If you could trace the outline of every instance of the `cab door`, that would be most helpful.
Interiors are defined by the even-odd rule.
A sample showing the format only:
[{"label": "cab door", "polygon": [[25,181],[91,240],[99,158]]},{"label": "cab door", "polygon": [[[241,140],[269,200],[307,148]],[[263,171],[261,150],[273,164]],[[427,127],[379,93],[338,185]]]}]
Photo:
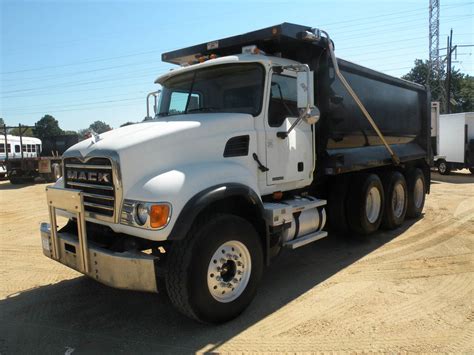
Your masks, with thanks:
[{"label": "cab door", "polygon": [[273,73],[271,83],[270,94],[265,126],[266,132],[266,162],[268,170],[267,173],[267,185],[276,185],[306,180],[311,181],[314,163],[314,152],[312,127],[306,123],[302,121],[292,130],[288,136],[284,139],[277,137],[277,132],[287,132],[298,117],[296,75],[290,72],[288,73],[284,72],[280,74]]}]

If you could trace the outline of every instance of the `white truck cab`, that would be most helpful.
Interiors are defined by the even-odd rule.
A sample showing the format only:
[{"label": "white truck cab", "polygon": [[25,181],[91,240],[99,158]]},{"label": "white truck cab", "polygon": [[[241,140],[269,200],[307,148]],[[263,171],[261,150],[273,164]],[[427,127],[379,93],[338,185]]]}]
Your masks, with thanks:
[{"label": "white truck cab", "polygon": [[[324,109],[323,97],[337,106],[345,99],[329,93],[329,81],[321,75],[321,84],[314,88],[315,69],[327,74],[328,66],[290,59],[278,52],[278,48],[288,49],[291,55],[305,49],[319,51],[308,57],[332,62],[340,76],[330,39],[321,37],[319,31],[292,24],[284,25],[164,54],[163,59],[182,66],[155,79],[161,89],[147,96],[147,114],[146,121],[93,136],[69,148],[63,155],[63,177],[46,190],[51,223],[41,224],[43,254],[112,287],[154,292],[166,289],[174,306],[188,316],[203,322],[217,323],[231,319],[244,310],[254,296],[265,266],[284,248],[294,249],[326,237],[326,197],[333,199],[335,220],[340,217],[339,225],[347,224],[354,233],[366,235],[375,232],[382,223],[393,229],[402,224],[406,213],[419,217],[423,206],[427,179],[422,170],[427,154],[423,147],[405,135],[405,145],[389,143],[368,113],[367,120],[376,131],[375,138],[364,132],[366,143],[361,147],[344,142],[344,149],[332,152],[319,124],[320,112],[315,101]],[[426,93],[422,87],[396,79],[391,96],[398,95],[398,90],[408,90],[410,95],[425,99]],[[69,217],[69,224],[57,231],[56,213]],[[423,112],[416,107],[421,99],[412,100],[413,113]],[[148,100],[154,97],[153,116],[149,113]],[[253,41],[274,53],[268,56]],[[282,33],[289,42],[279,42]],[[394,168],[401,160],[404,168]],[[392,142],[402,142],[397,136]],[[383,180],[377,175],[383,171]]]}]

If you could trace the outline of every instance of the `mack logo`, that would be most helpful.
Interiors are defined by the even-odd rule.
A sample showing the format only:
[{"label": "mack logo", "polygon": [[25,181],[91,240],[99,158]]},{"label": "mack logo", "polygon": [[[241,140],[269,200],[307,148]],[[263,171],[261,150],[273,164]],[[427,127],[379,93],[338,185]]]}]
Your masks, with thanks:
[{"label": "mack logo", "polygon": [[68,170],[67,173],[67,178],[70,179],[75,180],[79,180],[91,182],[99,182],[110,183],[110,173],[93,172],[85,171]]}]

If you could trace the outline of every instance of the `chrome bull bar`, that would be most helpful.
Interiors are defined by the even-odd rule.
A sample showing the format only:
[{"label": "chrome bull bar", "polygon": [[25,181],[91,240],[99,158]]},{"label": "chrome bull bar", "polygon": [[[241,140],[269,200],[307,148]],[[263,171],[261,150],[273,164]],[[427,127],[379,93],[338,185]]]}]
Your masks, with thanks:
[{"label": "chrome bull bar", "polygon": [[59,261],[61,256],[61,251],[58,237],[56,213],[56,209],[61,209],[76,215],[78,230],[78,237],[80,249],[80,262],[79,271],[88,275],[90,269],[89,264],[87,233],[86,227],[84,206],[83,199],[83,193],[79,190],[66,189],[50,187],[46,187],[46,191],[51,225],[52,251],[52,256],[54,259]]},{"label": "chrome bull bar", "polygon": [[[46,191],[50,220],[50,224],[42,223],[40,228],[44,255],[60,263],[76,270],[104,284],[117,288],[158,293],[155,263],[159,258],[139,251],[115,252],[104,248],[92,241],[88,241],[83,200],[83,191],[53,187],[47,187]],[[59,232],[57,225],[57,209],[68,212],[77,218],[77,234],[63,231]]]}]

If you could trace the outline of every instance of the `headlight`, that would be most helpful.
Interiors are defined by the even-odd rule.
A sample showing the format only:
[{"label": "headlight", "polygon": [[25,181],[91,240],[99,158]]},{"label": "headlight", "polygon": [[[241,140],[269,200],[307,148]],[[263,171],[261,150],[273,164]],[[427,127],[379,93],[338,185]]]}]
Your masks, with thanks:
[{"label": "headlight", "polygon": [[157,230],[165,227],[170,221],[172,210],[171,204],[164,202],[152,203],[154,202],[146,202],[126,199],[124,201],[121,222],[122,224],[131,225],[147,229]]},{"label": "headlight", "polygon": [[144,204],[141,203],[136,206],[136,222],[140,225],[144,225],[147,221],[149,213],[148,207]]}]

